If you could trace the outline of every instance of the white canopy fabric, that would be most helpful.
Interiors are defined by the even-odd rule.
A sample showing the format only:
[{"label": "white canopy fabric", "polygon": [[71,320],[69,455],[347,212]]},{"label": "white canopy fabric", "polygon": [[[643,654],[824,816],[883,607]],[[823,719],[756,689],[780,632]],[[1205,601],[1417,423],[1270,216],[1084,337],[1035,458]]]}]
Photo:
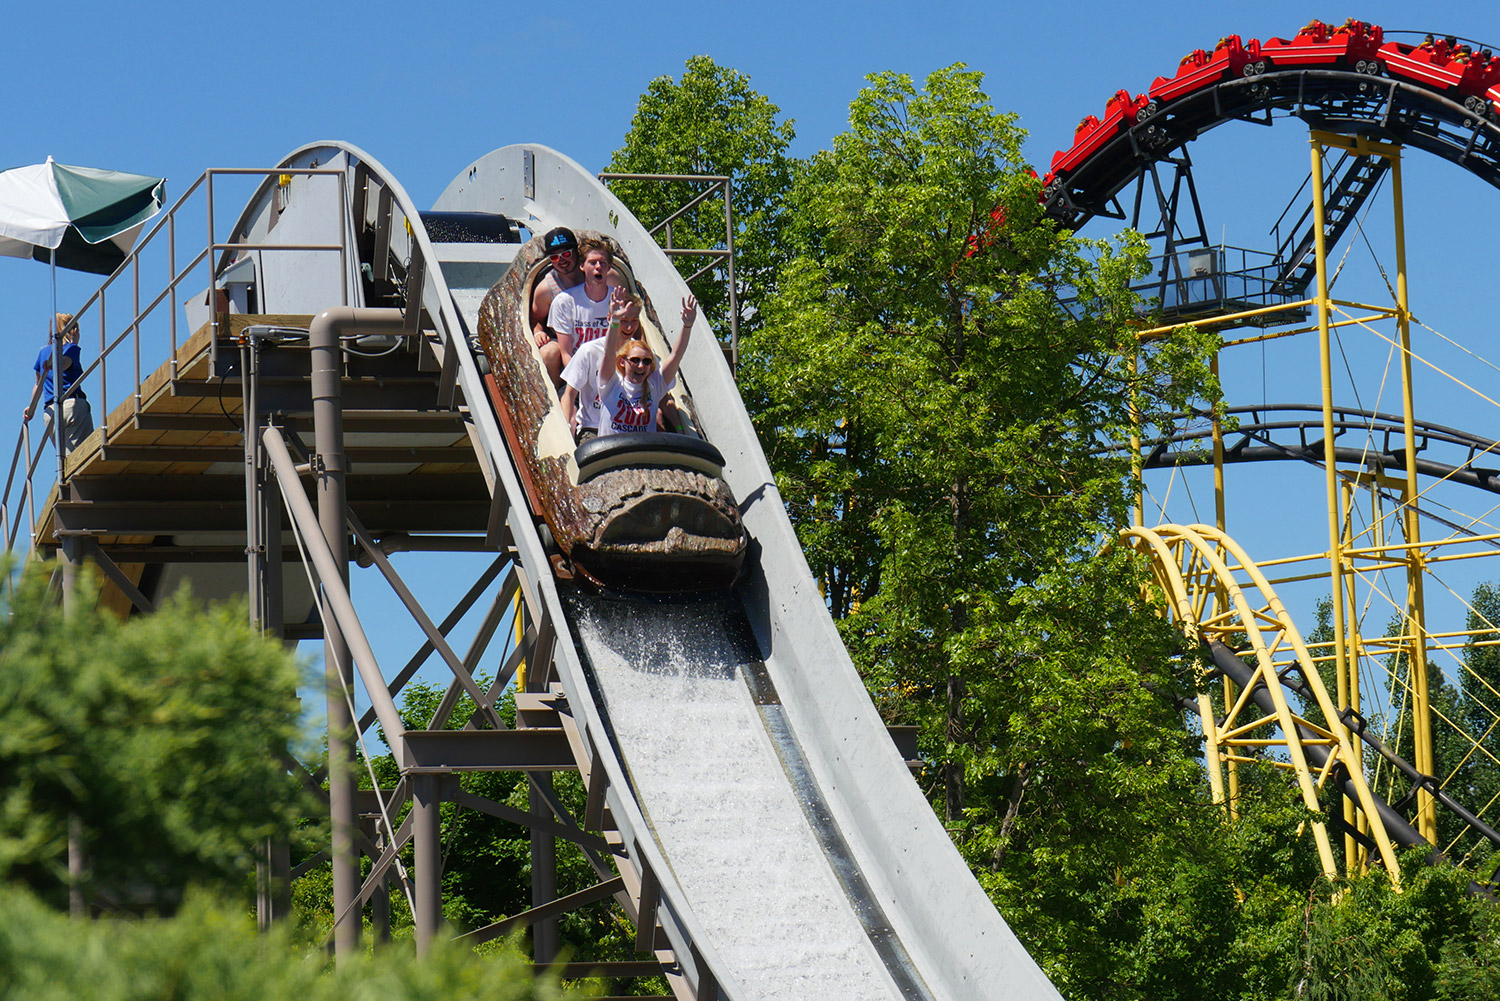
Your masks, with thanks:
[{"label": "white canopy fabric", "polygon": [[67,228],[71,224],[53,179],[52,162],[50,156],[47,163],[15,168],[0,173],[0,255],[30,258],[36,246],[54,249],[60,246]]}]

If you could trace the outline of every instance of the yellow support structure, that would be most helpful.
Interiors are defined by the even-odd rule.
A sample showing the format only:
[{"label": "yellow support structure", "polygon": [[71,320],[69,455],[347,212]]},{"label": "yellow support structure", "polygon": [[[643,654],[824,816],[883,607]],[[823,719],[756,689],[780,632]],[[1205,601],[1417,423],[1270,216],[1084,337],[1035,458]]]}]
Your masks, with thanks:
[{"label": "yellow support structure", "polygon": [[[1393,844],[1376,809],[1374,797],[1365,778],[1363,764],[1297,628],[1267,578],[1237,543],[1218,529],[1204,525],[1165,525],[1152,529],[1136,526],[1120,531],[1123,541],[1149,557],[1158,584],[1168,599],[1167,611],[1193,641],[1242,639],[1241,653],[1253,655],[1255,663],[1250,681],[1219,712],[1209,703],[1202,715],[1211,783],[1216,800],[1224,794],[1218,772],[1219,763],[1246,760],[1270,747],[1283,748],[1305,807],[1321,814],[1320,791],[1337,769],[1347,774],[1354,792],[1362,829],[1368,831],[1392,886],[1400,890],[1400,873]],[[1287,699],[1276,654],[1289,650],[1326,726],[1295,713]],[[1341,873],[1324,821],[1311,825],[1323,872],[1331,880]],[[1209,597],[1222,592],[1228,606],[1203,621]],[[1327,750],[1326,762],[1315,771],[1306,752],[1314,744]],[[1273,711],[1263,714],[1252,698],[1262,686],[1269,695]],[[1248,579],[1243,585],[1224,558],[1226,553]],[[1259,593],[1259,602],[1251,602],[1248,592]],[[1199,705],[1210,702],[1206,693]]]}]

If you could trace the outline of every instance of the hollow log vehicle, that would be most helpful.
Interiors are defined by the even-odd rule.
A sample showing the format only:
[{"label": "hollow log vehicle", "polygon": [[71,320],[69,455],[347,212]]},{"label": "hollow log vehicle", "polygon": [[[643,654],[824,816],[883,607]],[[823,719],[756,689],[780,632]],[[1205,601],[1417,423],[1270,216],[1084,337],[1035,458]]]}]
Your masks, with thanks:
[{"label": "hollow log vehicle", "polygon": [[[576,447],[557,394],[543,364],[529,321],[532,291],[551,269],[539,237],[533,237],[479,307],[477,340],[490,369],[485,378],[503,433],[508,439],[534,517],[545,522],[555,548],[550,557],[557,576],[623,593],[673,593],[727,588],[733,584],[743,563],[748,541],[733,497],[722,476],[723,455],[701,435],[692,399],[680,383],[671,391],[683,432],[645,432],[599,436]],[[647,291],[635,286],[628,260],[613,240],[582,229],[576,235],[602,238],[613,248],[616,269],[644,302],[641,319],[646,339],[659,360],[669,353]]]}]

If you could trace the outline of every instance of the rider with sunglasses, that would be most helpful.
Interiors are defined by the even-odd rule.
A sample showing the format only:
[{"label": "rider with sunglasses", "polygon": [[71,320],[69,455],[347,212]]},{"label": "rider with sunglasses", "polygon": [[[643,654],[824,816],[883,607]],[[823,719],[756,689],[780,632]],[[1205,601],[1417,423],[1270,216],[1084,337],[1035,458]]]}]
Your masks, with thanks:
[{"label": "rider with sunglasses", "polygon": [[658,372],[655,356],[645,341],[626,338],[622,332],[622,325],[630,310],[630,301],[621,290],[614,290],[611,295],[610,318],[598,375],[599,435],[655,431],[660,404],[675,384],[677,371],[685,353],[697,312],[696,300],[690,295],[682,300],[682,328],[669,356]]}]

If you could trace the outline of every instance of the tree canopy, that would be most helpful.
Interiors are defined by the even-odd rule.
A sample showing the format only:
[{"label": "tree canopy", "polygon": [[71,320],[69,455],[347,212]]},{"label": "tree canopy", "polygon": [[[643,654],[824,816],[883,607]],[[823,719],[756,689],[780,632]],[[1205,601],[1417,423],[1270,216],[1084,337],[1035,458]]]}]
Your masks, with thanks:
[{"label": "tree canopy", "polygon": [[152,616],[121,621],[80,601],[78,610],[65,614],[44,572],[33,568],[0,603],[0,877],[24,883],[54,902],[66,895],[68,830],[72,822],[88,862],[82,890],[104,908],[164,910],[173,907],[187,886],[195,884],[225,889],[243,886],[256,846],[269,836],[287,833],[306,809],[283,761],[300,734],[296,694],[298,672],[290,653],[252,631],[243,607],[196,608],[184,594],[167,602]]},{"label": "tree canopy", "polygon": [[[793,125],[768,98],[751,88],[748,75],[716,64],[708,55],[689,57],[680,81],[664,75],[652,81],[642,96],[623,143],[605,168],[608,172],[717,175],[731,177],[736,289],[742,328],[752,329],[759,324],[759,302],[777,284],[781,234],[786,220],[785,196],[795,162],[786,153],[796,133]],[[701,183],[623,180],[612,182],[611,188],[648,228],[667,219],[705,190]],[[713,196],[671,223],[672,244],[683,249],[727,249],[727,228],[722,199]],[[693,283],[704,314],[722,332],[728,332],[729,289],[723,269],[715,268],[712,279]],[[678,257],[675,264],[686,278],[704,266],[703,257]]]}]

